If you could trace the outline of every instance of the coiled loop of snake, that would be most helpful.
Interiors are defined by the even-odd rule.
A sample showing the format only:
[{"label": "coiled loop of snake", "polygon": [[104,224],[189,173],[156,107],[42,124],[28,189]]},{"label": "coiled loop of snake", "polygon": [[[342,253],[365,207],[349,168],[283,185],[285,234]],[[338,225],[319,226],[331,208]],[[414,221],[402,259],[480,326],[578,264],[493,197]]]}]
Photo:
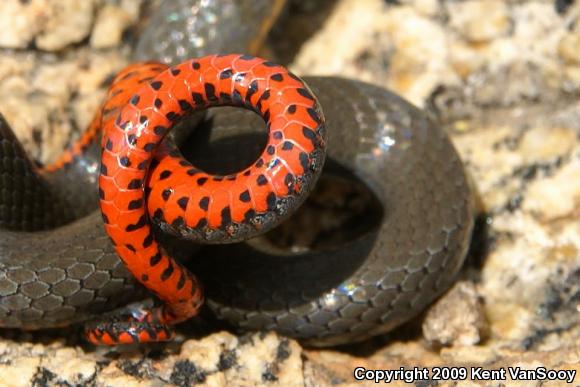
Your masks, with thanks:
[{"label": "coiled loop of snake", "polygon": [[[361,340],[389,330],[416,315],[451,284],[465,257],[473,224],[472,197],[461,162],[445,133],[419,110],[380,87],[342,78],[305,78],[318,97],[327,120],[329,158],[341,174],[350,173],[370,187],[384,211],[372,230],[334,248],[289,254],[254,242],[204,248],[192,267],[207,286],[207,304],[214,314],[241,329],[271,329],[314,345],[331,345]],[[88,134],[49,171],[39,171],[29,161],[4,120],[0,118],[0,185],[0,260],[0,326],[37,329],[68,325],[100,317],[102,313],[145,296],[118,258],[104,232],[100,214],[94,211],[98,197],[89,195],[99,157],[97,122],[114,127],[121,106],[129,102],[125,113],[132,117],[130,131],[115,129],[124,144],[132,144],[142,116],[154,115],[165,100],[151,95],[169,96],[161,86],[151,84],[152,79],[167,68],[158,64],[141,64],[121,72],[101,112]],[[244,233],[269,220],[271,212],[254,214],[253,228],[244,223],[231,227],[212,227],[234,217],[232,210],[224,211],[227,201],[223,192],[210,211],[208,195],[186,200],[174,190],[189,173],[198,177],[197,186],[229,182],[227,174],[216,181],[189,164],[180,166],[170,145],[161,145],[147,182],[133,175],[129,181],[115,180],[120,170],[138,167],[145,152],[114,157],[110,157],[105,177],[132,193],[118,198],[102,195],[118,207],[107,214],[117,226],[127,211],[135,218],[129,221],[138,237],[120,240],[124,252],[153,243],[140,226],[143,222],[131,211],[142,207],[142,185],[152,198],[147,204],[152,219],[168,232],[212,239],[234,234],[243,239]],[[129,309],[131,324],[121,318],[106,325],[92,325],[93,341],[109,343],[138,340],[163,340],[171,335],[163,319],[173,319],[176,310],[147,314],[138,309]],[[189,295],[196,294],[194,279],[172,261],[150,255],[135,269],[161,287],[168,281],[170,290],[188,282]],[[235,133],[245,125],[256,125],[245,116],[219,114],[215,116],[213,130]],[[191,101],[221,99],[220,88],[204,87]],[[188,225],[184,213],[196,207],[209,214]],[[189,102],[164,113],[162,120],[172,121],[174,114],[193,105]],[[258,174],[253,187],[257,190],[270,188]],[[247,204],[248,194],[237,185],[239,203]],[[147,89],[146,98],[131,98],[139,86]],[[272,207],[272,199],[258,193],[263,208]],[[161,159],[184,168],[178,173],[165,167]],[[186,303],[185,316],[195,311],[197,304]],[[312,135],[303,133],[299,141],[310,145]],[[284,209],[287,202],[276,197],[276,208]],[[179,304],[181,296],[170,295],[165,300]],[[171,83],[176,74],[166,73],[164,79]],[[79,215],[84,217],[74,223],[67,223]],[[226,83],[234,73],[225,72]],[[268,165],[262,157],[261,166]]]},{"label": "coiled loop of snake", "polygon": [[[172,67],[156,76],[131,97],[128,104],[121,109],[113,124],[103,127],[103,143],[99,188],[100,205],[107,234],[111,237],[117,253],[132,274],[165,303],[163,309],[137,318],[139,332],[121,336],[111,336],[108,332],[133,329],[130,321],[126,329],[119,328],[119,322],[95,328],[89,336],[95,342],[115,342],[146,341],[148,332],[141,324],[151,321],[163,324],[181,322],[197,314],[202,302],[200,286],[188,270],[161,250],[148,220],[145,189],[148,171],[158,146],[170,129],[184,114],[212,106],[229,105],[250,107],[259,113],[267,123],[269,138],[266,148],[255,164],[238,173],[225,176],[210,176],[168,150],[166,165],[156,178],[158,190],[151,191],[147,205],[153,216],[169,229],[186,229],[179,232],[196,238],[214,240],[218,234],[221,241],[237,241],[268,230],[285,218],[303,201],[318,177],[324,158],[324,119],[314,96],[299,78],[276,64],[246,55],[215,55],[191,60]],[[176,176],[180,184],[176,185],[172,176]],[[154,200],[156,193],[160,193],[158,201]]]}]

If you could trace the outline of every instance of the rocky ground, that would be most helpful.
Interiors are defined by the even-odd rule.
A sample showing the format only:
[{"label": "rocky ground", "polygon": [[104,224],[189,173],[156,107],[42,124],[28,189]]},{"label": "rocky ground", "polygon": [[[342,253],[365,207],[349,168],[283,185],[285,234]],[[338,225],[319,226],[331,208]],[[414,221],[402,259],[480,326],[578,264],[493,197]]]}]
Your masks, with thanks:
[{"label": "rocky ground", "polygon": [[[269,334],[238,336],[223,332],[177,344],[122,350],[92,349],[58,333],[53,338],[7,331],[0,338],[0,379],[3,385],[111,385],[140,386],[205,384],[210,385],[354,385],[353,368],[397,369],[401,367],[480,366],[490,369],[511,366],[580,371],[580,64],[580,3],[569,0],[461,0],[327,0],[319,2],[290,1],[289,10],[272,32],[264,53],[286,63],[298,74],[335,74],[370,81],[389,87],[425,109],[447,127],[476,186],[481,211],[472,249],[457,285],[420,318],[386,337],[346,348],[321,350],[302,348],[297,342]],[[3,0],[0,4],[0,109],[36,160],[49,162],[87,126],[111,76],[128,62],[129,48],[141,11],[141,1],[125,0]],[[417,382],[422,385],[458,385],[448,382]],[[524,385],[559,385],[555,382],[530,382]],[[499,381],[480,383],[492,386],[512,383]],[[469,380],[457,384],[474,385]]]}]

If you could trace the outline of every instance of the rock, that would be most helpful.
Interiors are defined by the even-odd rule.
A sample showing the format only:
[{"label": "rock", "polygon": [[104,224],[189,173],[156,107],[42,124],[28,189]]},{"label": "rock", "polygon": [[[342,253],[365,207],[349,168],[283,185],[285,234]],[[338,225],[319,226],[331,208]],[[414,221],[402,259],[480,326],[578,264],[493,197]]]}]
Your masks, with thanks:
[{"label": "rock", "polygon": [[296,342],[279,337],[274,334],[255,334],[239,338],[225,332],[207,336],[201,340],[192,340],[183,342],[180,349],[171,345],[162,351],[156,360],[147,356],[143,349],[127,348],[117,350],[110,348],[102,348],[95,351],[86,351],[78,347],[69,347],[58,341],[46,347],[24,343],[4,342],[0,355],[4,362],[0,366],[0,376],[3,381],[11,381],[11,385],[22,386],[37,384],[52,385],[63,384],[82,385],[95,382],[99,385],[142,385],[155,386],[167,385],[188,386],[194,384],[203,384],[223,386],[232,385],[251,385],[270,384],[284,386],[301,386],[305,384],[301,374],[303,366],[301,348]]},{"label": "rock", "polygon": [[459,282],[452,287],[434,306],[430,308],[423,324],[423,334],[428,341],[436,345],[440,345],[447,346],[451,345],[464,346],[471,346],[477,344],[481,341],[485,334],[487,327],[483,311],[483,305],[481,297],[478,293],[473,283],[469,282]]},{"label": "rock", "polygon": [[48,51],[57,51],[62,49],[73,43],[78,43],[87,37],[90,33],[94,15],[96,0],[62,0],[58,2],[47,2],[45,7],[46,17],[45,15],[46,22],[42,27],[40,33],[36,36],[35,41],[38,48]]},{"label": "rock", "polygon": [[564,60],[566,64],[571,64],[580,65],[580,54],[578,48],[580,45],[580,27],[576,26],[570,33],[563,36],[560,41],[558,45],[558,54],[562,60]]},{"label": "rock", "polygon": [[[298,73],[304,73],[326,75],[335,74],[341,71],[356,59],[363,49],[373,37],[373,30],[379,21],[376,16],[382,21],[386,7],[384,3],[379,0],[368,0],[363,3],[355,0],[346,0],[341,2],[335,7],[320,31],[309,41],[304,44],[291,68]],[[353,30],[361,31],[360,35],[352,35]],[[321,57],[326,58],[324,67],[320,61]]]},{"label": "rock", "polygon": [[506,35],[510,26],[510,20],[507,6],[505,2],[496,0],[470,0],[459,2],[451,2],[447,5],[450,18],[450,26],[455,29],[467,40],[474,43],[479,43],[489,41],[500,37]]},{"label": "rock", "polygon": [[111,48],[119,45],[121,41],[123,31],[129,26],[132,20],[129,14],[120,8],[112,5],[106,5],[99,10],[91,36],[90,45],[94,48]]},{"label": "rock", "polygon": [[442,11],[442,3],[437,0],[410,0],[408,3],[421,14],[424,16],[433,17],[438,16]]},{"label": "rock", "polygon": [[[418,105],[423,105],[424,101],[442,81],[448,84],[457,84],[459,79],[447,62],[448,51],[447,40],[441,27],[429,18],[420,15],[408,6],[388,8],[383,2],[372,0],[361,2],[346,0],[339,3],[320,32],[302,48],[291,68],[298,73],[328,75],[340,75],[358,79],[389,87]],[[337,37],[337,33],[344,34]]]},{"label": "rock", "polygon": [[578,192],[580,192],[579,180],[580,172],[580,162],[577,157],[573,157],[572,160],[559,170],[553,175],[540,180],[535,180],[529,185],[526,199],[522,205],[523,209],[533,214],[543,221],[555,221],[562,217],[573,215],[579,200]]},{"label": "rock", "polygon": [[2,25],[2,29],[0,29],[0,47],[13,48],[26,48],[38,30],[38,26],[36,23],[38,20],[35,16],[35,7],[23,3],[18,0],[5,0],[0,3],[0,25]]}]

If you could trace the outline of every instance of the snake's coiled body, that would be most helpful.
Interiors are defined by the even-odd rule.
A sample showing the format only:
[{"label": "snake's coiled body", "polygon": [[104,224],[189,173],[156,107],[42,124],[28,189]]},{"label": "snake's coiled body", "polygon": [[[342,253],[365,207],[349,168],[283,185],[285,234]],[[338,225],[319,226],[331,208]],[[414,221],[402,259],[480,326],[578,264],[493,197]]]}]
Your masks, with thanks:
[{"label": "snake's coiled body", "polygon": [[[328,158],[340,175],[348,170],[365,183],[380,202],[383,212],[377,227],[364,235],[330,249],[300,253],[284,252],[263,244],[251,242],[236,246],[221,246],[213,248],[215,256],[211,261],[196,262],[195,270],[207,283],[208,304],[219,318],[245,330],[273,330],[315,345],[332,345],[357,341],[388,331],[417,315],[452,283],[462,264],[468,248],[473,226],[473,201],[462,163],[445,133],[416,108],[395,95],[381,88],[360,82],[330,77],[305,77],[324,109],[327,120],[328,144]],[[233,114],[219,119],[232,133],[245,120]]]},{"label": "snake's coiled body", "polygon": [[[388,91],[369,84],[337,78],[304,78],[319,100],[327,120],[329,168],[338,174],[352,174],[369,186],[382,208],[382,213],[367,221],[377,227],[332,249],[290,253],[255,240],[236,244],[203,248],[190,267],[206,285],[207,303],[214,315],[242,329],[270,329],[315,345],[332,345],[360,340],[389,330],[415,316],[451,284],[465,257],[473,225],[472,198],[463,167],[446,134],[420,111]],[[115,125],[121,109],[128,103],[148,113],[175,98],[162,96],[133,99],[135,92],[167,69],[166,65],[152,64],[127,68],[118,76],[101,111],[84,137],[54,165],[39,171],[27,157],[4,119],[0,115],[0,326],[30,329],[58,327],[97,318],[106,312],[146,296],[143,288],[125,268],[104,230],[102,217],[97,211],[101,148],[98,132],[103,125]],[[174,63],[206,53],[245,50],[254,52],[283,5],[283,0],[230,2],[179,0],[160,8],[142,34],[134,58]],[[188,204],[210,209],[207,194],[193,199],[176,198],[166,207],[167,199],[186,176],[202,172],[173,158],[171,142],[165,143],[147,181],[149,215],[161,229],[174,234],[185,234],[191,239],[218,242],[233,232],[222,225],[249,210],[236,207],[226,191],[216,203],[219,213],[205,217],[206,223],[185,224]],[[227,132],[234,137],[244,125],[256,125],[245,115],[225,113],[217,115],[212,130]],[[242,190],[235,195],[244,206],[257,193],[264,208],[277,206],[266,193],[265,179],[256,177],[256,192]],[[185,285],[185,270],[163,262],[162,278],[176,276],[166,290]],[[267,211],[259,215],[248,213],[254,224],[270,226],[283,217]],[[182,172],[171,174],[157,164],[164,157],[175,164]],[[199,97],[212,101],[211,87],[201,90],[185,107],[192,106]],[[104,165],[116,170],[133,160],[117,157]],[[118,201],[127,210],[136,208],[141,199]],[[251,235],[251,228],[237,226],[239,240]],[[248,27],[239,15],[253,15],[257,22]],[[311,155],[311,168],[319,169],[321,158]],[[118,151],[116,143],[103,142],[105,149]],[[101,336],[94,340],[114,343],[116,338]],[[100,195],[101,200],[116,195],[105,190]],[[224,78],[236,77],[235,71],[225,71]],[[135,248],[132,241],[122,244],[129,249]],[[220,80],[209,77],[209,82],[218,85]],[[149,279],[145,272],[137,280]]]},{"label": "snake's coiled body", "polygon": [[[471,197],[461,162],[445,134],[418,110],[392,94],[371,85],[334,78],[305,78],[326,108],[329,158],[351,170],[370,186],[385,208],[380,228],[331,252],[324,251],[283,259],[268,251],[250,244],[215,248],[215,256],[205,261],[215,266],[200,264],[197,268],[208,289],[208,303],[218,315],[245,329],[273,329],[285,334],[324,344],[334,344],[364,338],[390,329],[417,314],[452,282],[464,258],[469,241],[473,220]],[[102,228],[100,216],[94,213],[71,225],[52,231],[25,233],[18,231],[1,231],[0,238],[0,323],[3,327],[42,328],[66,325],[85,320],[139,296],[138,288],[116,256]],[[5,123],[1,128],[3,156],[3,208],[7,208],[6,198],[29,198],[22,193],[22,183],[6,178],[27,169],[17,146]],[[30,204],[18,199],[23,206]]]}]

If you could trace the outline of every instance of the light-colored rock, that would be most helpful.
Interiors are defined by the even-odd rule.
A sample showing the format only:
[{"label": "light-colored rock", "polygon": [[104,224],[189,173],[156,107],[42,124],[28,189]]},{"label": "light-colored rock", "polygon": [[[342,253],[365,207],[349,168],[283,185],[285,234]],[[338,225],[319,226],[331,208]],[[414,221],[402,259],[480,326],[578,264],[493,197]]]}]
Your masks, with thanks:
[{"label": "light-colored rock", "polygon": [[437,0],[409,0],[408,3],[421,14],[425,16],[433,17],[438,15],[442,10],[442,4]]},{"label": "light-colored rock", "polygon": [[561,59],[567,64],[580,65],[580,53],[578,48],[580,47],[580,26],[576,26],[572,31],[562,37],[558,45],[558,53]]},{"label": "light-colored rock", "polygon": [[436,345],[440,345],[447,346],[451,345],[464,346],[471,346],[477,344],[483,339],[487,326],[483,312],[483,305],[481,297],[473,283],[469,282],[459,282],[452,287],[447,293],[430,308],[423,323],[423,334],[428,341]]},{"label": "light-colored rock", "polygon": [[12,387],[29,386],[35,375],[41,362],[41,358],[29,356],[31,357],[22,356],[24,357],[19,357],[8,363],[0,365],[0,378],[7,387]]},{"label": "light-colored rock", "polygon": [[90,44],[92,47],[97,49],[114,47],[119,45],[124,31],[132,21],[130,15],[122,9],[112,5],[106,5],[100,9],[94,25],[90,40]]},{"label": "light-colored rock", "polygon": [[37,19],[35,16],[35,8],[24,4],[18,0],[5,0],[0,3],[0,24],[2,27],[0,30],[0,47],[13,48],[23,48],[27,47],[37,31],[38,27],[35,23]]},{"label": "light-colored rock", "polygon": [[[337,74],[342,71],[357,58],[363,47],[367,46],[369,41],[377,38],[373,36],[373,29],[376,24],[382,22],[386,11],[386,5],[381,0],[370,0],[363,2],[355,0],[346,0],[338,3],[320,31],[314,37],[304,44],[291,68],[298,73],[305,73],[323,75]],[[321,66],[320,57],[324,57],[325,66]],[[352,34],[353,29],[361,33],[356,35]],[[314,54],[318,50],[318,55]]]},{"label": "light-colored rock", "polygon": [[57,51],[66,47],[71,44],[80,42],[89,35],[93,21],[96,2],[98,0],[61,0],[57,2],[47,2],[45,11],[46,13],[46,22],[39,33],[35,38],[35,42],[38,48],[48,51]]},{"label": "light-colored rock", "polygon": [[[528,188],[527,196],[522,206],[525,211],[529,211],[538,216],[543,222],[556,221],[562,217],[571,216],[580,216],[580,157],[573,157],[572,161],[552,176],[532,182]],[[578,232],[580,236],[580,225],[578,225]]]},{"label": "light-colored rock", "polygon": [[500,37],[506,35],[510,26],[510,20],[507,6],[504,1],[496,0],[467,0],[469,1],[451,2],[447,5],[450,16],[450,23],[451,27],[457,30],[466,40],[476,43],[486,42]]},{"label": "light-colored rock", "polygon": [[528,131],[522,136],[520,148],[524,158],[524,162],[548,162],[552,161],[557,157],[567,155],[575,149],[577,135],[574,130],[567,128],[534,128]]}]

